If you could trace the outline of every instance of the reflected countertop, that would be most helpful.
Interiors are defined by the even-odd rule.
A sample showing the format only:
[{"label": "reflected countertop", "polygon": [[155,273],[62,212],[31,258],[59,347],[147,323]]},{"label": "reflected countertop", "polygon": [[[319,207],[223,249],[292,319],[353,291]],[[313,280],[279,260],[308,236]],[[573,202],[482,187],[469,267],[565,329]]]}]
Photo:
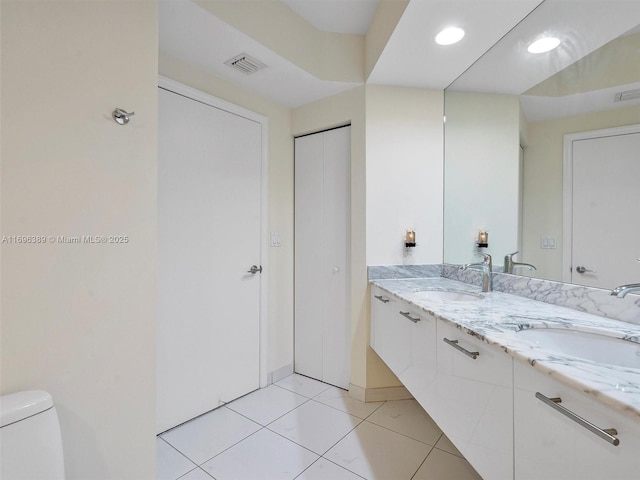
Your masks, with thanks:
[{"label": "reflected countertop", "polygon": [[[546,351],[518,337],[517,332],[532,328],[552,328],[574,330],[590,333],[597,333],[634,342],[640,342],[640,326],[518,296],[499,292],[482,293],[483,300],[458,302],[420,299],[413,294],[428,289],[480,292],[480,287],[441,277],[428,278],[380,279],[369,281],[390,294],[442,320],[453,324],[463,331],[536,368],[640,422],[640,368],[631,368],[593,362],[556,351]],[[640,343],[638,349],[640,367]]]}]

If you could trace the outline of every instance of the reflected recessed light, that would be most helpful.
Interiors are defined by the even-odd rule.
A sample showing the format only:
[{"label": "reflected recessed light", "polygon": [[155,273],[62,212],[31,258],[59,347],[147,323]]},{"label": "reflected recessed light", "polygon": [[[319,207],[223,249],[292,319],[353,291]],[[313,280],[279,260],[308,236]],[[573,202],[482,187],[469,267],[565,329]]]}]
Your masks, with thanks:
[{"label": "reflected recessed light", "polygon": [[560,44],[560,39],[553,37],[544,37],[535,41],[528,46],[527,50],[531,53],[544,53],[554,49]]},{"label": "reflected recessed light", "polygon": [[435,38],[436,43],[443,45],[450,45],[458,42],[464,37],[465,33],[463,29],[456,27],[450,27],[446,28],[437,34]]}]

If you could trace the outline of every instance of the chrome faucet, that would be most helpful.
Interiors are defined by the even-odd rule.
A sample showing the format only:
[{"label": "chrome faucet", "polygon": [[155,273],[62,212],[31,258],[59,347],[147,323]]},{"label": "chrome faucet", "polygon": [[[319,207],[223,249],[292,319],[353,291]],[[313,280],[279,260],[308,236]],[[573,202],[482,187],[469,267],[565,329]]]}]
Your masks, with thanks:
[{"label": "chrome faucet", "polygon": [[623,298],[629,293],[636,291],[640,292],[640,283],[636,284],[630,284],[619,286],[611,291],[611,295],[619,298]]},{"label": "chrome faucet", "polygon": [[[623,298],[629,293],[637,291],[640,291],[640,283],[635,284],[630,284],[622,285],[617,287],[611,291],[611,295],[619,298]],[[640,262],[640,257],[635,261]]]},{"label": "chrome faucet", "polygon": [[512,274],[515,267],[516,268],[527,268],[530,270],[536,270],[535,266],[531,264],[515,262],[512,257],[519,253],[519,250],[510,254],[507,254],[504,258],[504,273]]},{"label": "chrome faucet", "polygon": [[468,268],[476,267],[480,267],[483,273],[482,280],[482,292],[488,292],[492,291],[492,259],[491,255],[487,254],[483,254],[483,262],[479,263],[473,263],[467,264],[460,266],[460,269],[465,270]]}]

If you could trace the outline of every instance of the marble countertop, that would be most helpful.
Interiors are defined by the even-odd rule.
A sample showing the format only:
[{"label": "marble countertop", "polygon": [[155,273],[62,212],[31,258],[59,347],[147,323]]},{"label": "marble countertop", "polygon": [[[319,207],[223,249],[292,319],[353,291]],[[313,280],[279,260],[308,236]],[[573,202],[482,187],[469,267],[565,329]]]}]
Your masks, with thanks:
[{"label": "marble countertop", "polygon": [[629,368],[593,362],[556,351],[550,352],[518,337],[518,332],[532,328],[554,328],[578,330],[590,333],[598,333],[635,342],[640,341],[640,326],[500,292],[481,293],[485,297],[480,301],[460,302],[433,300],[422,300],[415,297],[416,292],[429,289],[480,292],[479,287],[445,278],[436,277],[430,278],[382,279],[372,280],[370,283],[440,319],[454,324],[462,330],[504,351],[519,360],[527,362],[534,367],[575,388],[630,417],[640,422],[640,368]]}]

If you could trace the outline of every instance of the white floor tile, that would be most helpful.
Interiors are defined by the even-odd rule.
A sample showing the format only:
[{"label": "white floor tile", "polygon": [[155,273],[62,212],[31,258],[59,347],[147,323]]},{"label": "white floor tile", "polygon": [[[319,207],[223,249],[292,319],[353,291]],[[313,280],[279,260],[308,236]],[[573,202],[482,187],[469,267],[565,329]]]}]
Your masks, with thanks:
[{"label": "white floor tile", "polygon": [[204,464],[202,468],[217,480],[293,480],[319,457],[313,453],[266,429],[263,429]]},{"label": "white floor tile", "polygon": [[371,415],[367,420],[368,421],[387,428],[412,438],[426,443],[432,446],[436,444],[442,433],[438,426],[424,410],[416,400],[401,400],[397,401],[388,401]]},{"label": "white floor tile", "polygon": [[367,417],[385,402],[375,402],[365,403],[350,397],[347,391],[335,387],[331,387],[315,397],[314,400],[338,409],[355,416],[363,419]]},{"label": "white floor tile", "polygon": [[296,480],[361,480],[363,478],[337,465],[323,458],[321,458],[313,464],[298,477],[296,477]]},{"label": "white floor tile", "polygon": [[190,471],[196,468],[196,465],[161,439],[157,437],[156,442],[156,464],[157,474],[156,478],[159,480],[175,480]]},{"label": "white floor tile", "polygon": [[416,474],[413,480],[440,480],[444,479],[467,480],[483,480],[466,460],[446,452],[434,448]]},{"label": "white floor tile", "polygon": [[317,380],[297,374],[293,374],[274,384],[293,392],[310,398],[321,393],[331,387],[331,386]]},{"label": "white floor tile", "polygon": [[302,405],[269,425],[269,429],[311,450],[319,455],[323,454],[363,420],[312,400]]},{"label": "white floor tile", "polygon": [[235,411],[265,426],[308,400],[308,398],[294,393],[274,385],[258,390],[232,402],[226,405],[230,409]]},{"label": "white floor tile", "polygon": [[260,425],[225,407],[222,407],[201,416],[162,435],[162,439],[168,442],[198,465],[203,463],[260,429]]},{"label": "white floor tile", "polygon": [[[370,480],[409,480],[418,469],[432,447],[374,424],[364,421],[324,455],[329,460],[357,474]],[[455,479],[454,475],[445,478]]]},{"label": "white floor tile", "polygon": [[455,446],[446,435],[443,434],[436,444],[435,447],[439,449],[455,455],[459,457],[464,458],[462,454]]},{"label": "white floor tile", "polygon": [[196,468],[190,472],[180,478],[179,480],[213,480],[213,478],[200,468]]}]

